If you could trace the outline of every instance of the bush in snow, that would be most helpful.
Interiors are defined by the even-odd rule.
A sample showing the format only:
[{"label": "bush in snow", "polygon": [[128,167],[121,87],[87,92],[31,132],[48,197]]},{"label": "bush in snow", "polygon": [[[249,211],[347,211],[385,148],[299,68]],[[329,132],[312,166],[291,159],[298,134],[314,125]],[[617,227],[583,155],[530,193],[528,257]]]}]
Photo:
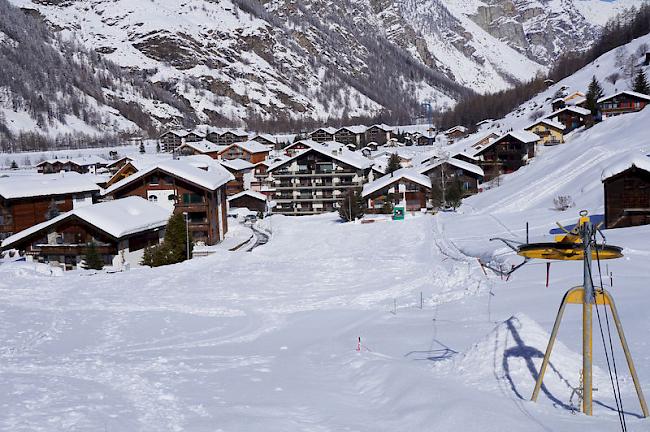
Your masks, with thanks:
[{"label": "bush in snow", "polygon": [[559,195],[554,198],[553,202],[554,202],[555,209],[559,211],[564,211],[574,206],[574,203],[570,195]]}]

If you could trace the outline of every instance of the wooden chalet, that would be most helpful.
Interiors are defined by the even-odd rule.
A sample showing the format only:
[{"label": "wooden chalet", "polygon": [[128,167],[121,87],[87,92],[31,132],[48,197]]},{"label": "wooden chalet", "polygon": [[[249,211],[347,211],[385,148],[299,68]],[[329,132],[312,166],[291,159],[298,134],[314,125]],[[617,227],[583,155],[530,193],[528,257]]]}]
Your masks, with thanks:
[{"label": "wooden chalet", "polygon": [[220,146],[211,142],[207,140],[204,140],[196,142],[185,142],[176,148],[175,153],[181,156],[206,155],[214,159],[218,159],[219,153],[225,149],[225,146]]},{"label": "wooden chalet", "polygon": [[221,165],[232,174],[233,178],[226,184],[226,195],[229,196],[235,195],[247,189],[246,175],[253,171],[254,165],[249,162],[242,159],[234,159],[232,160],[220,160]]},{"label": "wooden chalet", "polygon": [[364,185],[362,192],[362,197],[367,200],[367,204],[369,212],[381,212],[385,204],[389,202],[394,205],[405,201],[407,211],[420,211],[427,208],[429,192],[431,191],[431,181],[428,176],[418,173],[416,169],[406,168],[392,172]]},{"label": "wooden chalet", "polygon": [[245,208],[260,213],[265,213],[267,206],[267,196],[256,191],[246,190],[228,198],[229,208]]},{"label": "wooden chalet", "polygon": [[88,251],[89,245],[93,243],[105,265],[122,266],[126,264],[133,265],[139,264],[145,248],[159,243],[163,238],[166,225],[170,215],[166,210],[139,197],[129,197],[123,199],[104,202],[74,209],[8,237],[2,243],[2,250],[16,249],[40,261],[69,270],[79,267]]},{"label": "wooden chalet", "polygon": [[479,166],[456,158],[450,158],[445,160],[436,160],[431,163],[418,168],[417,172],[430,178],[431,182],[445,188],[449,188],[455,183],[459,184],[465,197],[479,193],[479,187],[485,176],[483,169]]},{"label": "wooden chalet", "polygon": [[603,119],[623,114],[637,112],[643,109],[646,105],[650,104],[650,95],[646,95],[641,93],[629,91],[622,91],[612,95],[606,96],[598,100],[598,105]]},{"label": "wooden chalet", "polygon": [[119,199],[129,196],[139,196],[166,209],[170,213],[187,213],[189,231],[193,241],[212,245],[221,241],[227,231],[227,219],[226,184],[235,177],[216,161],[207,165],[205,170],[191,163],[188,158],[181,160],[169,160],[150,165],[111,185],[105,192],[106,198]]},{"label": "wooden chalet", "polygon": [[252,172],[253,176],[251,183],[251,190],[257,191],[261,191],[263,187],[266,183],[266,179],[268,175],[267,171],[272,162],[267,160],[268,161],[257,162],[259,163],[255,164]]},{"label": "wooden chalet", "polygon": [[639,157],[630,162],[625,162],[604,171],[602,177],[602,181],[604,185],[605,221],[606,228],[618,228],[650,224],[650,157]]},{"label": "wooden chalet", "polygon": [[338,208],[339,203],[348,191],[361,189],[370,171],[371,161],[362,156],[360,152],[352,152],[343,145],[337,142],[317,143],[310,141],[305,149],[287,159],[276,162],[267,168],[269,185],[273,191],[271,197],[278,204],[272,212],[289,215],[307,215],[333,211]]},{"label": "wooden chalet", "polygon": [[524,131],[514,131],[505,134],[495,140],[490,144],[477,151],[474,156],[478,158],[478,164],[484,171],[486,181],[497,177],[501,174],[512,173],[528,163],[526,162],[535,156],[535,147],[541,138],[532,132]]},{"label": "wooden chalet", "polygon": [[74,172],[82,174],[87,173],[97,173],[100,169],[105,168],[109,165],[109,161],[97,156],[90,156],[85,158],[67,159],[55,159],[43,161],[36,165],[38,172],[42,174],[52,174],[62,172]]},{"label": "wooden chalet", "polygon": [[337,129],[333,127],[326,127],[317,129],[310,134],[310,139],[316,142],[326,142],[334,140],[334,136],[337,131]]},{"label": "wooden chalet", "polygon": [[68,173],[64,175],[58,174],[11,177],[0,178],[0,238],[5,238],[45,221],[61,213],[92,204],[96,201],[100,193],[100,187],[92,181],[77,173]]},{"label": "wooden chalet", "polygon": [[365,142],[367,146],[373,142],[376,150],[376,146],[385,144],[387,142],[394,136],[394,129],[388,125],[382,124],[375,124],[375,125],[368,127],[365,132]]},{"label": "wooden chalet", "polygon": [[541,119],[525,128],[525,130],[533,133],[540,137],[540,143],[549,146],[560,144],[564,143],[564,132],[566,128],[564,124],[547,119]]},{"label": "wooden chalet", "polygon": [[334,133],[334,141],[350,146],[354,146],[354,148],[359,149],[365,145],[367,127],[363,126],[347,126],[339,129]]},{"label": "wooden chalet", "polygon": [[466,127],[459,125],[451,128],[443,132],[443,133],[447,138],[448,140],[453,141],[462,138],[466,137],[468,135],[468,131]]},{"label": "wooden chalet", "polygon": [[199,142],[205,139],[205,135],[197,131],[185,130],[169,130],[160,135],[159,140],[161,151],[166,152],[171,152],[184,143],[189,142]]},{"label": "wooden chalet", "polygon": [[285,146],[284,152],[286,156],[291,157],[300,152],[309,148],[311,143],[317,143],[312,140],[302,140],[293,143],[286,147]]},{"label": "wooden chalet", "polygon": [[244,142],[248,141],[249,137],[248,133],[240,130],[228,130],[220,135],[216,143],[220,145],[228,146],[234,143]]},{"label": "wooden chalet", "polygon": [[133,159],[127,156],[124,156],[110,163],[106,166],[106,167],[112,175],[113,174],[117,173],[121,168],[129,162],[131,162]]},{"label": "wooden chalet", "polygon": [[594,120],[590,110],[576,106],[566,106],[558,110],[543,118],[565,125],[564,133],[568,133],[580,127],[592,124]]},{"label": "wooden chalet", "polygon": [[266,160],[270,153],[270,148],[256,141],[248,141],[244,142],[238,142],[227,146],[218,152],[218,157],[221,159],[231,160],[240,159],[244,160],[253,164]]}]

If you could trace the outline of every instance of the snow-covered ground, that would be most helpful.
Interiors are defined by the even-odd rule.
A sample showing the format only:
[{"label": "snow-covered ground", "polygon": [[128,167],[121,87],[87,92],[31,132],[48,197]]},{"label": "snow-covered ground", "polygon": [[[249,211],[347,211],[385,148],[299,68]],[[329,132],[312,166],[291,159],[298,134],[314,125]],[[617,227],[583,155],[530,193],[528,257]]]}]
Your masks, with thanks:
[{"label": "snow-covered ground", "polygon": [[[341,224],[335,214],[297,218],[274,216],[263,221],[273,234],[269,243],[249,253],[235,253],[222,249],[209,256],[161,269],[136,268],[115,274],[82,272],[52,273],[45,266],[22,262],[5,262],[0,268],[0,430],[12,431],[92,430],[117,431],[482,431],[617,431],[618,420],[598,330],[594,342],[594,417],[574,412],[579,404],[573,393],[581,381],[580,307],[568,307],[538,404],[529,401],[553,320],[564,291],[581,283],[582,263],[552,263],[549,288],[545,287],[546,263],[532,261],[505,280],[479,266],[477,257],[495,264],[519,264],[520,259],[492,237],[525,240],[525,222],[529,223],[531,241],[548,240],[556,222],[574,223],[581,208],[598,215],[603,210],[602,169],[650,152],[649,110],[609,120],[575,134],[565,144],[543,149],[529,165],[503,178],[501,185],[467,200],[458,212],[414,216],[402,221],[379,220],[365,224]],[[605,231],[608,243],[623,246],[625,258],[606,263],[604,283],[615,297],[643,389],[650,393],[650,331],[647,264],[650,253],[650,226]],[[615,351],[629,431],[648,431],[650,420],[643,420],[620,348]],[[563,213],[553,209],[553,196],[570,194],[577,205]]]}]

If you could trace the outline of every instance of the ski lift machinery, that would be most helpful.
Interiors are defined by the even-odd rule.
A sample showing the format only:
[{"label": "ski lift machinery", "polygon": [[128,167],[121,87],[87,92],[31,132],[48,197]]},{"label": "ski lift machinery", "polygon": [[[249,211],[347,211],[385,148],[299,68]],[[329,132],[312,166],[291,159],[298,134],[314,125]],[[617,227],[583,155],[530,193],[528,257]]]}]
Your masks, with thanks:
[{"label": "ski lift machinery", "polygon": [[[593,389],[593,308],[596,307],[599,325],[601,325],[598,306],[602,306],[607,320],[607,305],[610,309],[644,417],[648,417],[648,410],[619,316],[612,295],[601,286],[594,286],[592,274],[592,260],[597,259],[600,269],[600,260],[622,258],[622,248],[605,244],[605,238],[600,230],[600,226],[592,223],[587,211],[582,210],[580,214],[580,219],[571,231],[558,224],[563,233],[555,237],[555,242],[545,243],[528,243],[519,245],[516,249],[518,254],[526,259],[538,259],[583,261],[583,285],[571,288],[565,293],[559,308],[531,399],[533,401],[537,400],[564,312],[567,304],[575,304],[582,305],[583,313],[582,319],[583,369],[582,409],[585,414],[592,415]],[[614,371],[617,376],[613,350],[610,337],[610,345]],[[597,233],[602,237],[603,243],[597,243]],[[621,402],[618,416],[624,416]],[[609,368],[609,358],[605,347],[606,358]],[[614,390],[615,399],[617,397],[616,388]],[[609,332],[609,322],[607,328]],[[617,409],[619,404],[617,399]]]}]

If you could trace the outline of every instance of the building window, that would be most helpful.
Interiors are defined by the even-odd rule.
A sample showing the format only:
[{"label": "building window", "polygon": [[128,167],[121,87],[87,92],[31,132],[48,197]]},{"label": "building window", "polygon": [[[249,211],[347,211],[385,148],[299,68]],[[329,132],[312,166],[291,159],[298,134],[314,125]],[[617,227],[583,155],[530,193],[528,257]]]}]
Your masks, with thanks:
[{"label": "building window", "polygon": [[149,201],[153,203],[156,203],[158,201],[158,197],[154,195],[150,195],[152,196],[149,196]]},{"label": "building window", "polygon": [[201,195],[194,193],[184,193],[183,196],[183,204],[199,204],[204,202],[204,197]]}]

